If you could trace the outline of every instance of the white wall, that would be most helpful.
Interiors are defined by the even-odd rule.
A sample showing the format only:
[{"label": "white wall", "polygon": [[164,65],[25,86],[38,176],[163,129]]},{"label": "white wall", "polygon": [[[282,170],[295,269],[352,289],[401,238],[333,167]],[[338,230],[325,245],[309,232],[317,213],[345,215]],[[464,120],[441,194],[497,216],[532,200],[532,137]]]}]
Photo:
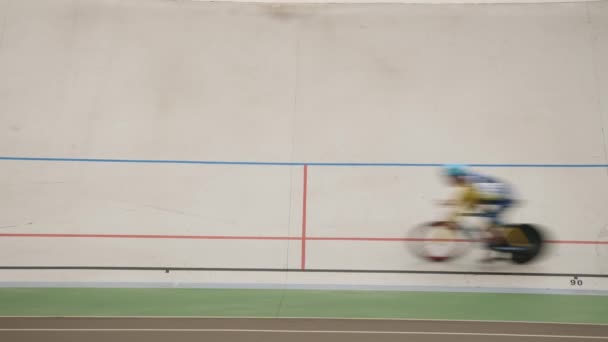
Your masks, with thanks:
[{"label": "white wall", "polygon": [[190,1],[215,2],[258,3],[286,4],[301,3],[319,3],[340,4],[344,3],[349,4],[513,4],[532,3],[536,4],[541,3],[566,3],[587,2],[604,1],[602,0],[192,0]]},{"label": "white wall", "polygon": [[[0,157],[34,157],[287,162],[430,163],[454,162],[512,164],[607,164],[608,80],[608,3],[521,5],[279,5],[154,1],[34,1],[0,0],[0,130]],[[61,266],[301,268],[303,173],[302,165],[218,165],[171,163],[104,163],[2,160],[0,183],[0,258],[2,266]],[[432,201],[447,194],[435,167],[313,166],[308,168],[307,237],[404,237],[413,225],[441,217]],[[2,285],[49,282],[107,283],[249,284],[496,287],[570,289],[568,278],[436,275],[214,272],[62,271],[0,270]],[[542,224],[556,241],[608,241],[608,181],[606,168],[493,167],[479,170],[511,180],[526,203],[509,214],[512,220]],[[427,264],[409,255],[404,242],[339,241],[306,241],[307,268],[426,270],[608,274],[608,244],[556,244],[544,260],[526,266],[478,264],[478,253],[449,264]],[[151,235],[200,238],[9,237],[5,234]],[[608,278],[586,279],[584,289],[608,290]],[[200,237],[232,236],[292,238],[272,240],[201,239]]]}]

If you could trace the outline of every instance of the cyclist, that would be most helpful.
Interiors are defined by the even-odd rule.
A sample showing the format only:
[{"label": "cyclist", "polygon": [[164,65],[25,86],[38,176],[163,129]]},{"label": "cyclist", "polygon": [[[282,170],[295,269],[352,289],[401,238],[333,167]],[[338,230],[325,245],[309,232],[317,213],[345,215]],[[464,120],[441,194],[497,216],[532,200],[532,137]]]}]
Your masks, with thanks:
[{"label": "cyclist", "polygon": [[457,217],[473,211],[481,211],[478,215],[488,218],[488,225],[485,230],[491,235],[488,241],[488,246],[505,244],[506,242],[501,230],[495,228],[500,228],[502,224],[500,219],[505,210],[509,208],[514,202],[511,189],[507,184],[492,177],[487,176],[472,172],[465,165],[453,164],[443,165],[443,170],[450,184],[460,189],[456,199],[446,201],[442,204],[454,206],[455,210],[449,215],[449,222],[454,222]]}]

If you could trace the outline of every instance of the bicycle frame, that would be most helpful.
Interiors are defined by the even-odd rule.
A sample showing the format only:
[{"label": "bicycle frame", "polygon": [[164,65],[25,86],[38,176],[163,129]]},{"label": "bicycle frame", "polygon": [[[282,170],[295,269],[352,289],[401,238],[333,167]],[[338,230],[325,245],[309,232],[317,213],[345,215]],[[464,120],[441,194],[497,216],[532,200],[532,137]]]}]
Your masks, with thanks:
[{"label": "bicycle frame", "polygon": [[[468,224],[464,224],[461,222],[456,222],[461,232],[469,239],[473,242],[478,242],[485,243],[486,240],[481,236],[483,232],[482,228],[476,227],[472,227]],[[505,245],[503,246],[490,246],[489,248],[496,251],[507,253],[520,252],[528,250],[530,246],[521,246]],[[461,215],[464,217],[473,217],[488,218],[487,214],[481,213],[468,213]],[[497,229],[512,229],[515,227],[509,227],[509,225],[502,225]]]}]

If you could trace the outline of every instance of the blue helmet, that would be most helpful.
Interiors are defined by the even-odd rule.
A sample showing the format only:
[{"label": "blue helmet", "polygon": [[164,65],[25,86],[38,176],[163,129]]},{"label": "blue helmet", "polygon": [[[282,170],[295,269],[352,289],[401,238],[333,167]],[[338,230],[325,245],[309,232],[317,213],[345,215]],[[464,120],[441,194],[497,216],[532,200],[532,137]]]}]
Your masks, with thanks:
[{"label": "blue helmet", "polygon": [[455,176],[453,177],[460,176],[465,176],[467,173],[466,166],[461,164],[445,164],[447,165],[443,165],[444,172],[449,176]]}]

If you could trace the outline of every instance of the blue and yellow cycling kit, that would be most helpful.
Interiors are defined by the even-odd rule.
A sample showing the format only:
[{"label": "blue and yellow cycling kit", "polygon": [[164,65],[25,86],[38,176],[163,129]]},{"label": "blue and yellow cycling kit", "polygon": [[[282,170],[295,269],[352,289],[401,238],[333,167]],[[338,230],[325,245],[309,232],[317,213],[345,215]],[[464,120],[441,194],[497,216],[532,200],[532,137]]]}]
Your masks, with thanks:
[{"label": "blue and yellow cycling kit", "polygon": [[479,216],[487,217],[494,226],[499,226],[501,223],[499,218],[503,211],[510,207],[513,202],[511,192],[508,185],[493,178],[477,174],[469,173],[463,176],[464,184],[461,186],[462,190],[458,195],[456,202],[456,209],[449,218],[452,220],[461,215],[472,212],[482,206],[487,206],[486,210],[480,213]]}]

